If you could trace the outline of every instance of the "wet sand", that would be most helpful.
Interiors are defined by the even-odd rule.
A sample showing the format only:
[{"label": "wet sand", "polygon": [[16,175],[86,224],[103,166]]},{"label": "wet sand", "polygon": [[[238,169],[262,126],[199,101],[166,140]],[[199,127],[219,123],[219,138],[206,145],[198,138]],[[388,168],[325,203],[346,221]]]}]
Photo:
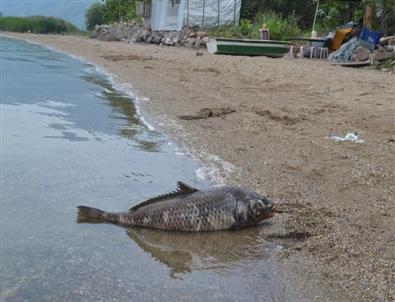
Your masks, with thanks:
[{"label": "wet sand", "polygon": [[[395,203],[393,191],[394,184],[395,98],[395,75],[374,70],[336,67],[320,61],[222,56],[213,56],[205,52],[198,57],[193,50],[145,45],[132,45],[116,42],[103,42],[82,37],[41,35],[13,35],[85,58],[114,74],[120,82],[131,84],[140,98],[141,105],[155,125],[174,138],[198,159],[207,165],[217,166],[219,173],[210,175],[214,181],[246,186],[267,195],[276,203],[279,211],[266,231],[268,240],[282,243],[285,248],[274,256],[283,269],[283,277],[298,290],[300,297],[307,301],[393,301],[395,297]],[[345,135],[349,132],[357,132],[363,143],[336,142],[328,137],[332,135]]]}]

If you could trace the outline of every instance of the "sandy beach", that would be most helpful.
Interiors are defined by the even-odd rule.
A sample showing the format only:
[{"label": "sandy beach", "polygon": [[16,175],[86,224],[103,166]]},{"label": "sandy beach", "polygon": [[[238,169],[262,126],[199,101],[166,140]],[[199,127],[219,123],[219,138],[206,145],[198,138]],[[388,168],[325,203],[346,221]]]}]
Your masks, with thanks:
[{"label": "sandy beach", "polygon": [[[354,69],[332,66],[327,62],[317,60],[275,59],[260,57],[217,56],[206,53],[197,56],[196,51],[182,48],[107,42],[74,36],[18,34],[7,34],[51,47],[85,59],[112,73],[117,81],[131,85],[139,98],[142,108],[153,125],[174,139],[204,165],[215,169],[216,173],[204,175],[214,182],[245,186],[266,195],[275,202],[278,212],[266,229],[268,239],[285,246],[273,259],[282,267],[282,275],[296,290],[302,301],[395,301],[395,217],[394,178],[395,114],[395,74],[371,69]],[[358,142],[333,140],[332,136],[343,137],[350,132],[358,134]]]}]

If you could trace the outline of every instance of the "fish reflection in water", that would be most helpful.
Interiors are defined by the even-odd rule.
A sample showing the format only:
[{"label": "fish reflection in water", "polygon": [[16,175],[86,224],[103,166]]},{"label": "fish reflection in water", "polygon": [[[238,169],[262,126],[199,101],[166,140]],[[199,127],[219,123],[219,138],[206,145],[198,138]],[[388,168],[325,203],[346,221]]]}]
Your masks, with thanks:
[{"label": "fish reflection in water", "polygon": [[168,232],[149,229],[135,228],[126,228],[127,235],[144,251],[149,254],[155,259],[168,267],[172,278],[180,278],[179,274],[190,273],[194,271],[205,271],[209,270],[222,274],[227,274],[232,272],[232,270],[247,263],[252,263],[267,259],[279,248],[277,245],[265,241],[261,226],[255,228],[232,231],[224,231],[205,233]]}]

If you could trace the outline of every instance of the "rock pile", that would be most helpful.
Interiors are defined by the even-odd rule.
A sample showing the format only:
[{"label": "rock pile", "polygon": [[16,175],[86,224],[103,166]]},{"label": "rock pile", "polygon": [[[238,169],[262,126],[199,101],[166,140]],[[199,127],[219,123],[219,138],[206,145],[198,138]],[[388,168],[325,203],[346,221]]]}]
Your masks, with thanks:
[{"label": "rock pile", "polygon": [[117,24],[96,26],[91,37],[101,40],[108,41],[121,41],[129,43],[142,43],[162,45],[173,46],[182,46],[190,48],[198,48],[205,47],[208,40],[207,33],[194,27],[185,27],[181,32],[171,31],[152,31],[148,28],[137,25],[139,24],[122,22]]},{"label": "rock pile", "polygon": [[351,62],[364,62],[370,60],[373,64],[384,60],[395,59],[395,36],[391,36],[389,37],[385,37],[380,40],[380,43],[375,50],[372,51],[362,46],[358,46],[353,52],[351,58]]},{"label": "rock pile", "polygon": [[385,37],[381,39],[380,38],[380,43],[377,49],[373,52],[372,57],[372,62],[374,62],[391,59],[395,59],[395,36],[388,36],[390,37]]}]

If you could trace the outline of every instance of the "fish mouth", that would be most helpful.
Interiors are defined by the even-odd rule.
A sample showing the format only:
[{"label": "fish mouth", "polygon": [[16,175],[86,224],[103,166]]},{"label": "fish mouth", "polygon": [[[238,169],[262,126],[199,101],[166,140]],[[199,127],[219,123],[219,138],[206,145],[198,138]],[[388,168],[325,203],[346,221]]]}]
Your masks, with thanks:
[{"label": "fish mouth", "polygon": [[274,216],[275,208],[273,205],[266,213],[265,218],[266,219],[272,218]]}]

